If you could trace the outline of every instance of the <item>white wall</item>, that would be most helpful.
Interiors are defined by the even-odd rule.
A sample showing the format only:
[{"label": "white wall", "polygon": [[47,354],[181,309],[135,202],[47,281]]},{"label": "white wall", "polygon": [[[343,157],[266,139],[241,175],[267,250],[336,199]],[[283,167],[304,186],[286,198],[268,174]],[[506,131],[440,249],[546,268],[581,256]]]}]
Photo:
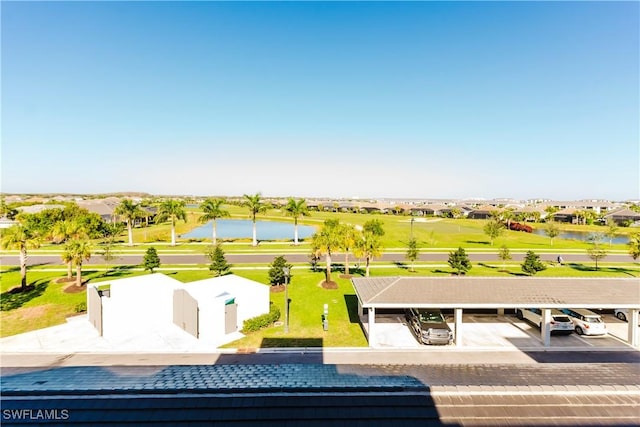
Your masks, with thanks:
[{"label": "white wall", "polygon": [[157,273],[148,275],[110,281],[110,297],[103,297],[103,328],[105,336],[140,330],[151,327],[156,327],[173,322],[173,291],[182,287],[182,283],[165,275]]},{"label": "white wall", "polygon": [[225,301],[233,297],[237,306],[237,331],[242,330],[243,321],[269,312],[269,286],[234,275],[223,276],[184,284],[161,273],[157,273],[99,283],[98,285],[110,284],[110,297],[102,297],[103,315],[103,336],[110,337],[125,335],[148,330],[160,330],[167,325],[173,325],[173,295],[175,290],[183,288],[197,300],[199,309],[199,324],[200,340],[217,341],[225,335]]},{"label": "white wall", "polygon": [[189,283],[183,286],[198,302],[200,313],[199,329],[202,338],[206,337],[215,339],[224,335],[224,302],[233,296],[237,305],[237,322],[238,330],[242,329],[243,321],[269,312],[269,286],[234,275],[228,275]]},{"label": "white wall", "polygon": [[198,300],[199,310],[199,338],[203,340],[214,341],[218,340],[225,335],[225,298],[211,298],[201,299],[195,298]]}]

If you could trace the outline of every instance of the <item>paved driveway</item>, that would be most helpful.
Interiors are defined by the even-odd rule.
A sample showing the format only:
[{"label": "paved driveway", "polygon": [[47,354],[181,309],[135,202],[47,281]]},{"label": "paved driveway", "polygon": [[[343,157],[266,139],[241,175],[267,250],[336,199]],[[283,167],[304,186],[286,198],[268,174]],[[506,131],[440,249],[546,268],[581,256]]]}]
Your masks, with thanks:
[{"label": "paved driveway", "polygon": [[[540,329],[528,322],[509,315],[505,316],[464,314],[462,328],[462,347],[484,349],[501,349],[544,350]],[[627,332],[627,323],[617,319],[612,315],[605,314],[603,317],[607,325],[609,333],[603,336],[580,336],[574,333],[569,335],[551,335],[551,348],[559,348],[577,350],[586,350],[595,349],[600,350],[609,349],[613,350],[631,348],[626,342]],[[419,344],[401,314],[385,314],[376,316],[376,342],[374,346],[378,348],[423,349],[427,351],[446,348],[452,348],[456,346],[428,346]],[[455,331],[452,319],[447,318],[450,328]]]}]

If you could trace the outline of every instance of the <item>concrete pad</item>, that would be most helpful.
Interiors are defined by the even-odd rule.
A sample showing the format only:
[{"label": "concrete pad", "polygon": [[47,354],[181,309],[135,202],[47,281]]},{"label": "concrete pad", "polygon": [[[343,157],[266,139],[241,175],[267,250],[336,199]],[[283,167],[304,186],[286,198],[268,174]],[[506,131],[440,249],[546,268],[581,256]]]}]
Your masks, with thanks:
[{"label": "concrete pad", "polygon": [[154,325],[150,325],[145,328],[106,337],[101,337],[85,316],[76,316],[64,324],[12,336],[0,339],[0,348],[3,353],[34,352],[65,353],[88,352],[193,352],[208,351],[215,352],[219,346],[241,338],[245,336],[239,332],[228,334],[215,341],[203,341],[197,339],[171,323]]},{"label": "concrete pad", "polygon": [[[574,333],[567,335],[551,335],[551,347],[544,347],[541,336],[541,331],[534,325],[524,320],[520,320],[513,316],[481,315],[465,314],[462,325],[462,344],[458,349],[465,348],[507,350],[546,350],[553,349],[576,350],[582,349],[587,350],[622,349],[631,348],[626,342],[627,330],[627,323],[619,320],[612,316],[604,316],[610,334],[602,336],[580,336]],[[454,349],[454,346],[433,346],[421,345],[405,322],[404,316],[397,314],[383,314],[376,316],[376,341],[372,347],[383,349],[422,349],[427,352],[435,349]],[[362,317],[361,321],[365,330],[368,328],[367,319]],[[456,333],[453,322],[448,321],[450,328]]]}]

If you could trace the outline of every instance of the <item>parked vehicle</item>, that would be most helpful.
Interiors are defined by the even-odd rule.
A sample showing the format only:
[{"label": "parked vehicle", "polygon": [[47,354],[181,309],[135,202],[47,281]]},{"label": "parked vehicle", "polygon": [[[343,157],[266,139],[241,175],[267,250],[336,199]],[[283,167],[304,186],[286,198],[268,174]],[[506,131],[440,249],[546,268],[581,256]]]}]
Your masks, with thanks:
[{"label": "parked vehicle", "polygon": [[614,309],[614,313],[617,318],[623,321],[627,321],[628,317],[628,309]]},{"label": "parked vehicle", "polygon": [[413,308],[405,310],[405,317],[410,327],[416,336],[419,342],[426,344],[441,344],[445,345],[451,343],[453,339],[453,334],[450,328],[446,322],[440,310],[435,309],[420,309]]},{"label": "parked vehicle", "polygon": [[[551,333],[566,334],[571,334],[574,330],[574,325],[569,316],[557,310],[551,310],[551,314],[550,329]],[[531,308],[527,309],[517,309],[516,314],[519,319],[525,319],[534,324],[540,328],[542,327],[542,310],[537,308]]]},{"label": "parked vehicle", "polygon": [[580,335],[603,335],[607,333],[606,326],[600,315],[585,309],[562,309],[561,311],[569,316],[574,324],[576,333]]},{"label": "parked vehicle", "polygon": [[[620,309],[614,309],[614,313],[617,318],[623,321],[628,321],[629,317],[628,309],[624,308]],[[640,324],[640,319],[639,321],[639,326]]]}]

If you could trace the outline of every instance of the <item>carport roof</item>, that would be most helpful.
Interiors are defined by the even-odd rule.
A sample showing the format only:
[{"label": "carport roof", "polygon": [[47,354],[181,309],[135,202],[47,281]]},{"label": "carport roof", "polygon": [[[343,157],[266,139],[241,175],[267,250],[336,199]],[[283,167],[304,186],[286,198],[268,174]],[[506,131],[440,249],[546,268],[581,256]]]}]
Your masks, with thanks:
[{"label": "carport roof", "polygon": [[363,307],[386,308],[427,307],[436,308],[525,308],[529,307],[550,308],[596,308],[600,309],[625,308],[640,309],[640,280],[621,278],[544,278],[522,277],[507,278],[485,277],[393,277],[353,278],[352,282]]}]

